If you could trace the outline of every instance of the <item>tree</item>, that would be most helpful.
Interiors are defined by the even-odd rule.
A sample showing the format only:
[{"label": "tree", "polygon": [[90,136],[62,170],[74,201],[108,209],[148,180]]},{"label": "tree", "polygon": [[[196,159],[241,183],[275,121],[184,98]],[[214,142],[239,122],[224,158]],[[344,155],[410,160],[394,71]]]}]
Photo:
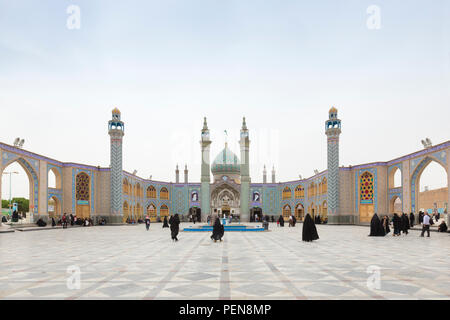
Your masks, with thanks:
[{"label": "tree", "polygon": [[9,208],[9,200],[2,200],[2,208]]},{"label": "tree", "polygon": [[[23,213],[25,212],[29,212],[29,200],[25,198],[13,198],[11,201],[11,206],[13,203],[17,203],[18,205],[18,211]],[[9,208],[9,200],[2,200],[2,208]]]}]

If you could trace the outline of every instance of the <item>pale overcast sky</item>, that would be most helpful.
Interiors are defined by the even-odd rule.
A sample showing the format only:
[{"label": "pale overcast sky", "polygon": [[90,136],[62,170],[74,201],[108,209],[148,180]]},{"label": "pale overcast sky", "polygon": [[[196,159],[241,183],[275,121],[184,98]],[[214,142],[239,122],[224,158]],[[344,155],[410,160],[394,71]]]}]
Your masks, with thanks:
[{"label": "pale overcast sky", "polygon": [[[200,181],[200,131],[206,115],[212,138],[211,162],[223,147],[227,129],[229,146],[240,158],[238,140],[242,117],[246,117],[251,139],[251,176],[253,182],[262,182],[262,165],[276,166],[277,182],[312,176],[314,169],[326,170],[326,138],[323,126],[331,106],[337,106],[342,124],[340,151],[341,165],[354,165],[376,161],[386,161],[422,149],[421,139],[428,137],[436,144],[450,140],[450,8],[449,1],[335,0],[308,1],[292,0],[182,0],[144,1],[46,0],[42,1],[0,0],[0,102],[1,114],[0,141],[11,144],[16,136],[26,139],[25,149],[66,162],[76,162],[105,167],[109,165],[109,138],[106,125],[115,106],[121,110],[125,128],[123,155],[124,169],[130,172],[136,169],[141,177],[174,182],[174,166],[188,164],[190,181]],[[80,29],[69,29],[67,8],[76,4],[80,9]],[[446,181],[445,170],[437,168],[421,185],[439,186]],[[375,16],[366,12],[374,4],[380,9],[380,29],[369,29],[367,21]],[[13,177],[15,194],[28,196],[26,177]],[[9,177],[3,177],[3,197],[9,197]]]}]

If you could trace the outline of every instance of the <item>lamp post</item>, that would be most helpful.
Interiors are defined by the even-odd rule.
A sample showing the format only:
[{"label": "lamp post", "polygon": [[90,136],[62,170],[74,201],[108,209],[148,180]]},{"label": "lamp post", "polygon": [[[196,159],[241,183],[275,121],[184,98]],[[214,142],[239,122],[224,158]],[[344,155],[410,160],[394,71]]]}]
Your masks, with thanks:
[{"label": "lamp post", "polygon": [[11,189],[12,189],[11,185],[12,179],[12,174],[18,174],[18,172],[5,172],[2,174],[9,174],[10,178],[10,186],[9,203],[9,208],[11,219],[12,217],[11,212],[12,204],[11,206],[12,197],[12,193]]}]

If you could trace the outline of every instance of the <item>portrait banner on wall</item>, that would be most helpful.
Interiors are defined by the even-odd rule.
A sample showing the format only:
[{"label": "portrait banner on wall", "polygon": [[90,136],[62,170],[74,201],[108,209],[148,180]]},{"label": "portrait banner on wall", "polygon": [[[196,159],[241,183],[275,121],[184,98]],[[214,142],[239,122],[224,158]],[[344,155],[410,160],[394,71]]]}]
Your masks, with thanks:
[{"label": "portrait banner on wall", "polygon": [[191,195],[191,201],[193,202],[197,202],[198,200],[198,194],[197,192],[193,192]]},{"label": "portrait banner on wall", "polygon": [[260,196],[259,192],[254,192],[253,195],[253,202],[260,202]]}]

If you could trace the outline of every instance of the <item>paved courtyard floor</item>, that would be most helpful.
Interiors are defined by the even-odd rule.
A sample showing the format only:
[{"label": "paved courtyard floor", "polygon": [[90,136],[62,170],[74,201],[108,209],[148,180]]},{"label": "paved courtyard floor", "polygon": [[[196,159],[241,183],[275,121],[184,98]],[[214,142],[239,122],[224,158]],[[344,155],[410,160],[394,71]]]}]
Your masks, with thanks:
[{"label": "paved courtyard floor", "polygon": [[[419,231],[412,231],[408,236],[376,238],[366,236],[369,232],[368,227],[318,225],[320,240],[313,243],[301,242],[301,223],[294,228],[277,228],[275,224],[270,225],[271,232],[227,232],[222,243],[212,243],[209,233],[180,232],[178,243],[170,241],[170,230],[161,228],[161,224],[152,224],[148,233],[144,225],[130,226],[110,226],[9,233],[0,235],[0,299],[251,299],[450,299],[450,235],[432,232],[431,238],[419,238]],[[69,266],[74,266],[81,271],[79,289],[68,289]],[[376,271],[379,267],[380,283],[379,289],[367,287],[367,279],[377,279],[376,273],[367,273],[368,268]]]}]

